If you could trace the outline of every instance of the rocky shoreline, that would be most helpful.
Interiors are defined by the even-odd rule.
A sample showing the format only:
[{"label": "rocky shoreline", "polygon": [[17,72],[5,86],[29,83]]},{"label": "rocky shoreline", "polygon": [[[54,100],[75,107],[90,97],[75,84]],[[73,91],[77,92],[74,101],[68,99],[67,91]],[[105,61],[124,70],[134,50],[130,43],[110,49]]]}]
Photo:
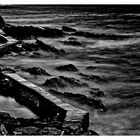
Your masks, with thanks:
[{"label": "rocky shoreline", "polygon": [[[56,98],[61,97],[67,97],[71,99],[93,107],[98,110],[105,112],[106,109],[101,99],[105,97],[103,90],[102,92],[99,88],[91,88],[87,82],[87,81],[91,81],[102,84],[108,82],[105,78],[97,75],[85,74],[81,72],[75,65],[71,64],[56,66],[55,69],[61,73],[62,72],[76,73],[77,75],[81,77],[81,80],[73,77],[69,77],[60,75],[55,75],[51,73],[40,67],[21,67],[15,66],[11,67],[4,65],[0,65],[0,86],[3,96],[9,96],[13,98],[21,104],[23,104],[29,108],[36,114],[39,116],[39,119],[32,119],[16,118],[12,116],[7,112],[0,112],[0,134],[3,135],[100,135],[92,130],[88,130],[89,122],[89,115],[87,111],[81,110],[70,105],[62,102]],[[59,49],[56,47],[48,44],[37,38],[39,37],[56,38],[67,36],[73,36],[66,40],[60,42],[66,45],[82,46],[81,42],[77,40],[76,36],[81,36],[89,38],[106,38],[106,36],[102,34],[95,34],[88,32],[79,31],[75,29],[66,26],[62,26],[62,30],[45,27],[23,26],[18,26],[7,24],[0,16],[0,25],[3,32],[0,36],[0,43],[2,44],[0,48],[0,57],[11,56],[13,57],[20,56],[37,58],[48,57],[61,58],[66,57],[71,54],[63,49]],[[32,84],[21,78],[18,79],[19,76],[16,74],[18,70],[36,76],[45,76],[48,78],[40,85],[49,93],[49,97],[43,89]],[[62,89],[73,88],[85,88],[85,91],[81,93],[73,92],[62,91]],[[123,39],[129,36],[119,36],[110,35],[110,39]],[[31,39],[35,41],[33,43],[24,41],[27,39]],[[13,42],[9,42],[8,38],[9,36],[15,40]],[[90,66],[86,69],[93,69]],[[77,116],[73,115],[77,112]],[[48,114],[44,114],[45,111]],[[60,105],[57,104],[60,102]]]}]

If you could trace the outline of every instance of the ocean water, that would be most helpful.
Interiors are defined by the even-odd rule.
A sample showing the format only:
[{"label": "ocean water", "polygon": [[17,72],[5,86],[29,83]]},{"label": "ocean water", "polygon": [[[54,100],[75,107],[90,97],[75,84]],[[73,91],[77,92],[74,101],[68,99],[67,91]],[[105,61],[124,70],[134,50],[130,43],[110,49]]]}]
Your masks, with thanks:
[{"label": "ocean water", "polygon": [[[77,37],[78,39],[83,45],[82,47],[66,46],[59,41],[67,40],[67,37],[52,39],[54,38],[39,38],[47,43],[53,45],[57,48],[63,48],[70,53],[67,57],[59,59],[47,58],[38,59],[21,57],[20,56],[14,57],[4,57],[0,59],[0,64],[4,64],[18,66],[39,66],[56,75],[61,75],[53,67],[64,64],[71,63],[78,67],[83,72],[91,74],[97,74],[105,77],[109,82],[105,84],[98,84],[91,82],[89,82],[90,87],[97,87],[104,91],[106,97],[102,100],[106,108],[106,112],[101,112],[89,106],[80,104],[68,98],[62,98],[62,100],[86,110],[90,112],[90,128],[104,135],[140,135],[140,119],[139,121],[140,113],[140,17],[139,6],[71,6],[39,6],[6,6],[8,7],[0,6],[0,12],[6,22],[16,25],[29,25],[51,27],[60,29],[64,25],[72,27],[84,31],[100,34],[105,34],[106,36],[113,35],[124,35],[131,36],[128,38],[113,39],[109,38],[93,38]],[[36,77],[23,73],[19,71],[19,74],[29,80],[39,85],[46,79],[43,77]],[[85,69],[86,66],[94,66],[97,68],[89,71]],[[63,73],[63,75],[70,75],[79,78],[77,75],[68,73]],[[81,89],[73,89],[73,90],[81,92]]]}]

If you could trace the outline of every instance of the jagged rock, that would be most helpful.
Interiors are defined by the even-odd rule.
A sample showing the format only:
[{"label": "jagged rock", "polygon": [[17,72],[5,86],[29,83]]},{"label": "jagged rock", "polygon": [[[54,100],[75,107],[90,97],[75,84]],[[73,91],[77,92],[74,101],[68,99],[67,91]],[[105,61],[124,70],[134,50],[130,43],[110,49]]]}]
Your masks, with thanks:
[{"label": "jagged rock", "polygon": [[1,15],[0,17],[0,28],[3,28],[5,26],[5,22],[3,18],[2,17]]},{"label": "jagged rock", "polygon": [[80,123],[77,121],[70,121],[66,123],[63,125],[63,131],[64,131],[63,135],[79,135],[83,134],[83,130],[84,131],[81,127]]},{"label": "jagged rock", "polygon": [[88,96],[86,93],[85,95],[77,93],[65,92],[61,92],[53,89],[49,89],[49,93],[50,92],[53,94],[57,95],[61,95],[69,98],[76,99],[78,101],[88,105],[93,106],[97,109],[101,110],[105,110],[105,106],[103,105],[102,100],[98,99],[94,99],[92,96]]},{"label": "jagged rock", "polygon": [[0,43],[4,43],[8,42],[7,38],[0,34]]},{"label": "jagged rock", "polygon": [[62,26],[62,30],[66,32],[76,32],[76,29],[65,26]]},{"label": "jagged rock", "polygon": [[86,80],[91,80],[97,82],[102,82],[106,83],[107,81],[107,80],[97,75],[89,75],[81,73],[78,74],[81,76]]},{"label": "jagged rock", "polygon": [[62,71],[70,71],[77,72],[79,70],[72,64],[67,64],[69,65],[65,65],[56,67],[57,70]]},{"label": "jagged rock", "polygon": [[34,67],[30,68],[22,68],[22,70],[23,70],[30,73],[30,74],[37,75],[45,75],[50,76],[50,74],[45,70],[39,67]]},{"label": "jagged rock", "polygon": [[40,128],[31,126],[27,127],[16,128],[14,131],[14,134],[17,135],[61,135],[62,131],[55,128],[49,127]]},{"label": "jagged rock", "polygon": [[74,40],[71,40],[67,41],[63,41],[64,44],[67,45],[79,46],[83,45],[78,41]]},{"label": "jagged rock", "polygon": [[54,47],[50,45],[48,45],[37,39],[35,43],[27,43],[20,41],[9,44],[7,44],[4,46],[0,48],[0,55],[1,57],[5,55],[11,55],[9,54],[14,55],[24,55],[29,53],[30,52],[34,52],[40,50],[42,50],[53,53],[57,55],[61,55],[66,53],[65,52],[63,49],[58,50],[60,49],[57,49]]},{"label": "jagged rock", "polygon": [[65,35],[62,30],[49,28],[47,27],[43,27],[27,26],[17,26],[8,24],[7,25],[4,21],[2,17],[1,18],[0,27],[2,27],[3,31],[8,35],[18,39],[24,39],[33,37],[35,38],[39,36],[48,37],[61,37]]},{"label": "jagged rock", "polygon": [[58,88],[56,87],[63,88],[67,86],[66,83],[63,83],[65,82],[58,77],[54,77],[54,78],[47,79],[43,85],[48,86],[46,87],[51,87]]},{"label": "jagged rock", "polygon": [[78,86],[76,87],[83,86],[89,86],[85,83],[80,81],[80,80],[70,77],[58,76],[60,77],[54,77],[46,80],[44,84],[42,84],[48,87],[61,88],[62,88],[70,86]]},{"label": "jagged rock", "polygon": [[74,41],[75,40],[76,42],[77,38],[73,37],[69,37],[68,40],[70,40]]},{"label": "jagged rock", "polygon": [[78,79],[77,79],[70,77],[60,76],[58,77],[64,81],[64,83],[67,83],[73,86],[88,86],[87,83],[82,82]]},{"label": "jagged rock", "polygon": [[8,67],[4,67],[0,70],[3,72],[3,71],[6,72],[12,73],[16,73],[16,71],[12,68]]},{"label": "jagged rock", "polygon": [[60,54],[58,55],[65,54],[65,51],[62,49],[59,50],[54,47],[50,45],[48,45],[41,41],[37,39],[36,42],[39,47],[43,50],[55,53],[56,54]]},{"label": "jagged rock", "polygon": [[105,96],[104,92],[97,88],[92,88],[90,92],[89,90],[89,93],[96,97],[104,97]]}]

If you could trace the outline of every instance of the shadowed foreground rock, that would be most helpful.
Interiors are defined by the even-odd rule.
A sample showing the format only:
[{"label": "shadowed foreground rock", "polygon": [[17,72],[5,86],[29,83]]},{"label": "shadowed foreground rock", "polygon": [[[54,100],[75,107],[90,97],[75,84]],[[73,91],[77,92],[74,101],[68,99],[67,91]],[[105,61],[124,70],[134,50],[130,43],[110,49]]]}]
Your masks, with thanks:
[{"label": "shadowed foreground rock", "polygon": [[[83,110],[74,107],[69,104],[65,103],[64,103],[59,99],[47,92],[41,88],[27,81],[16,74],[1,73],[0,76],[0,87],[2,92],[5,96],[9,96],[15,98],[16,101],[28,107],[29,108],[41,118],[39,119],[25,119],[13,118],[9,120],[9,114],[7,119],[6,120],[6,116],[0,121],[2,125],[2,135],[55,135],[83,135],[88,132],[89,122],[89,113]],[[7,134],[5,133],[8,132]]]},{"label": "shadowed foreground rock", "polygon": [[7,38],[0,34],[0,43],[4,43],[8,42]]},{"label": "shadowed foreground rock", "polygon": [[57,70],[62,71],[68,71],[77,72],[79,70],[76,68],[77,67],[72,64],[67,64],[69,65],[65,65],[56,67]]}]

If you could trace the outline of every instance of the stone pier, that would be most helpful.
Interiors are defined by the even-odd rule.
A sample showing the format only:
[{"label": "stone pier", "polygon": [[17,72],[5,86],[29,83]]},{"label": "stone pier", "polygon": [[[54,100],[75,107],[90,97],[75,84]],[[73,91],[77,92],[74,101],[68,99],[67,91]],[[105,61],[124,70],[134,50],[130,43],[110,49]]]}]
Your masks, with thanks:
[{"label": "stone pier", "polygon": [[63,130],[69,130],[73,133],[78,133],[77,130],[80,131],[84,131],[88,129],[89,125],[89,114],[88,112],[81,109],[75,107],[69,104],[63,102],[59,99],[53,95],[49,93],[40,87],[28,81],[16,74],[12,73],[2,73],[3,77],[9,83],[7,88],[11,95],[12,96],[21,104],[23,104],[29,108],[39,116],[39,117],[52,119],[52,120],[56,118],[60,120],[63,124],[62,126]]}]

